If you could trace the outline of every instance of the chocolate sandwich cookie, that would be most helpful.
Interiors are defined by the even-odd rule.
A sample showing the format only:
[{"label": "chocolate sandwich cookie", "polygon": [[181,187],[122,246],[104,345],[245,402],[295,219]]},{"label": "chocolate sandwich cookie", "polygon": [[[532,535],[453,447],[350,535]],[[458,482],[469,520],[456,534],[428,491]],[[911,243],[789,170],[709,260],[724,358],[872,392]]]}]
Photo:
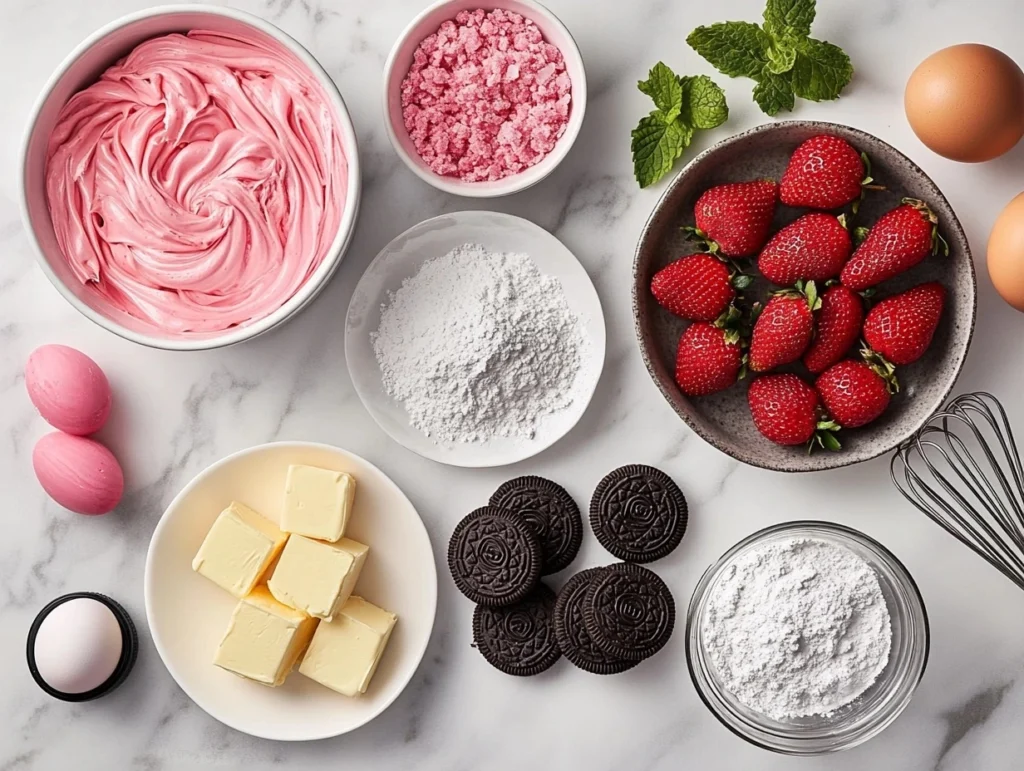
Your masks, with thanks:
[{"label": "chocolate sandwich cookie", "polygon": [[665,645],[671,636],[675,619],[675,604],[671,592],[658,575],[644,567],[631,563],[618,563],[604,569],[602,573],[591,580],[583,600],[583,615],[585,628],[597,647],[610,655],[634,661],[640,661],[653,655]]},{"label": "chocolate sandwich cookie", "polygon": [[475,646],[492,666],[507,674],[517,676],[533,676],[550,668],[561,656],[552,623],[555,601],[555,593],[543,584],[539,584],[523,599],[513,604],[500,607],[476,606],[473,619],[473,633]]},{"label": "chocolate sandwich cookie", "polygon": [[590,513],[591,526],[599,542],[612,554],[622,560],[639,563],[651,562],[666,556],[678,546],[685,533],[688,520],[688,506],[683,493],[670,477],[658,469],[643,465],[627,465],[610,472],[598,485],[591,500]]},{"label": "chocolate sandwich cookie", "polygon": [[548,575],[563,570],[574,560],[582,543],[583,525],[579,508],[567,491],[559,485],[547,479],[537,476],[523,476],[508,481],[501,485],[490,498],[490,505],[517,513],[527,522],[539,539],[543,554],[541,575]]},{"label": "chocolate sandwich cookie", "polygon": [[481,605],[496,606],[511,604],[525,597],[536,584],[540,575],[542,557],[540,543],[527,523],[515,513],[489,506],[472,511],[456,527],[449,542],[448,563],[453,579],[460,591],[471,600]]},{"label": "chocolate sandwich cookie", "polygon": [[591,581],[603,574],[604,568],[597,567],[581,571],[569,578],[559,594],[554,607],[554,631],[560,650],[571,663],[587,672],[603,675],[617,674],[630,669],[639,663],[611,655],[598,647],[586,630],[583,617],[583,602]]}]

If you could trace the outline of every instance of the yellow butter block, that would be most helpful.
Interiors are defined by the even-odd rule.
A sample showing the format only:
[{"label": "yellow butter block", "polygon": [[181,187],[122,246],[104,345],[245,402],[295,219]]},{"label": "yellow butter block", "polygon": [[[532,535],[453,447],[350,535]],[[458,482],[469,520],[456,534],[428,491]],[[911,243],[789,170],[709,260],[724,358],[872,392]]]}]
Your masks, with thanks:
[{"label": "yellow butter block", "polygon": [[277,600],[309,615],[328,620],[345,604],[354,589],[369,550],[367,546],[347,538],[342,538],[336,543],[328,543],[293,534],[289,538],[267,586]]},{"label": "yellow butter block", "polygon": [[355,478],[346,473],[302,465],[291,465],[288,469],[286,483],[284,508],[280,524],[284,531],[334,543],[344,535],[352,509],[356,485]]},{"label": "yellow butter block", "polygon": [[271,522],[243,504],[233,501],[217,518],[207,534],[192,563],[193,570],[240,598],[249,594],[284,546],[288,536]]},{"label": "yellow butter block", "polygon": [[277,686],[283,683],[307,647],[319,621],[278,602],[264,586],[258,586],[252,593],[240,601],[233,612],[228,628],[215,654],[214,664],[241,676],[269,686]]},{"label": "yellow butter block", "polygon": [[366,692],[389,640],[397,619],[396,615],[378,607],[357,596],[351,596],[333,621],[320,623],[299,666],[299,673],[346,696],[355,696]]}]

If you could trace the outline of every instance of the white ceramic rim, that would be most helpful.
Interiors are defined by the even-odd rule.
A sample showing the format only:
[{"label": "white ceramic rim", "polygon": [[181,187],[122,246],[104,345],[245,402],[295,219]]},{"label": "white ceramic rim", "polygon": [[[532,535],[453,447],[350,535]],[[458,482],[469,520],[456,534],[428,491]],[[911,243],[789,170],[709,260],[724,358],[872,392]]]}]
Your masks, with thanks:
[{"label": "white ceramic rim", "polygon": [[501,212],[466,210],[442,214],[422,221],[396,236],[381,249],[364,272],[364,276],[371,272],[371,268],[391,250],[392,244],[407,239],[412,231],[446,217],[483,214],[516,220],[553,238],[576,260],[587,279],[598,308],[601,332],[600,339],[592,340],[594,347],[594,373],[592,383],[582,399],[579,417],[561,433],[552,434],[546,441],[524,446],[524,453],[513,460],[489,460],[482,452],[483,460],[471,463],[459,463],[424,454],[417,448],[408,445],[400,434],[393,431],[378,418],[377,410],[371,408],[358,385],[358,379],[352,376],[348,341],[349,315],[352,311],[353,301],[360,293],[359,282],[354,289],[345,320],[345,358],[354,389],[361,403],[378,427],[400,446],[428,460],[444,465],[461,468],[495,468],[512,465],[532,458],[556,444],[572,431],[587,412],[602,377],[607,356],[607,328],[603,304],[590,276],[586,269],[573,252],[553,234],[528,219]]},{"label": "white ceramic rim", "polygon": [[[176,4],[158,6],[122,16],[94,31],[70,52],[47,80],[30,113],[19,151],[20,179],[20,204],[23,224],[36,255],[36,261],[50,282],[71,305],[96,324],[125,339],[151,348],[181,351],[206,350],[230,346],[261,335],[297,314],[324,288],[340,264],[351,242],[360,207],[361,179],[357,136],[347,107],[334,80],[305,47],[278,27],[250,13],[231,8],[201,4]],[[250,26],[275,39],[301,61],[320,82],[335,111],[347,156],[349,174],[345,207],[331,248],[322,263],[291,298],[273,313],[247,326],[233,328],[220,335],[193,339],[181,339],[158,337],[130,330],[91,308],[66,287],[49,264],[32,226],[26,192],[28,149],[43,107],[59,81],[76,60],[109,35],[121,28],[147,18],[177,13],[205,13],[222,16]]]},{"label": "white ceramic rim", "polygon": [[[279,441],[252,446],[228,455],[202,470],[179,492],[165,508],[151,536],[147,552],[144,574],[144,597],[147,625],[161,661],[175,682],[195,705],[206,711],[185,685],[170,660],[150,616],[153,602],[151,595],[152,579],[151,572],[153,544],[168,522],[167,512],[176,507],[201,480],[221,467],[243,456],[261,451],[268,447],[277,446],[312,448],[345,455],[357,459],[374,470],[416,511],[415,507],[397,484],[377,466],[361,456],[341,448],[323,443],[298,441]],[[431,633],[425,636],[422,646],[416,653],[415,665],[410,668],[408,675],[396,690],[392,698],[383,703],[378,711],[360,723],[342,732],[300,738],[272,737],[274,741],[296,742],[321,740],[349,733],[367,724],[381,715],[404,691],[418,670],[433,635],[437,606],[437,572],[436,565],[431,554],[434,570],[430,575],[433,584],[432,601],[429,609]],[[253,735],[244,728],[219,715],[213,715],[207,712],[214,719],[241,733]],[[422,518],[417,517],[421,529],[429,544],[430,537]]]},{"label": "white ceramic rim", "polygon": [[[539,164],[495,182],[467,182],[460,179],[443,177],[430,170],[418,156],[414,157],[404,150],[390,119],[389,86],[396,60],[406,41],[411,37],[423,19],[441,7],[451,4],[455,0],[437,0],[414,17],[400,34],[390,52],[384,66],[382,96],[384,126],[391,144],[398,156],[415,175],[435,188],[449,194],[471,198],[497,198],[521,192],[537,184],[550,175],[562,162],[573,146],[582,128],[587,102],[587,84],[585,64],[577,43],[568,29],[549,9],[534,0],[516,0],[552,26],[565,33],[571,49],[562,51],[563,56],[573,58],[579,66],[580,78],[571,82],[572,98],[570,118],[566,131],[549,154],[540,163],[551,158],[550,166],[538,170]],[[481,6],[489,7],[485,1]]]}]

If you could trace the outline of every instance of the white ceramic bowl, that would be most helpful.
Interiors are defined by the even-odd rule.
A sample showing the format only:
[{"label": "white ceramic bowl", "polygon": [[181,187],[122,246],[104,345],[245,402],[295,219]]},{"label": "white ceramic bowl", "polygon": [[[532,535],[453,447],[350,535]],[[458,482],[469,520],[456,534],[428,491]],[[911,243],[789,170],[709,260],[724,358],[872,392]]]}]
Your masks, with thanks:
[{"label": "white ceramic bowl", "polygon": [[[466,211],[441,215],[415,225],[385,246],[361,277],[350,302],[345,325],[345,343],[347,366],[358,396],[379,426],[398,443],[422,456],[438,462],[461,467],[494,467],[520,462],[550,447],[574,427],[586,410],[599,381],[605,357],[606,331],[600,299],[585,269],[568,248],[546,230],[522,218],[496,212]],[[438,444],[410,422],[406,408],[386,393],[371,336],[379,329],[382,306],[406,279],[417,273],[424,261],[441,256],[466,243],[480,244],[492,252],[527,253],[542,274],[558,278],[570,309],[580,317],[588,343],[576,383],[578,398],[568,407],[541,420],[532,439],[495,438],[483,443]]]},{"label": "white ceramic bowl", "polygon": [[[586,74],[581,53],[569,31],[553,13],[535,0],[492,0],[482,3],[477,0],[440,0],[422,11],[403,31],[394,45],[385,64],[383,97],[385,126],[392,145],[403,162],[420,178],[436,188],[450,194],[479,198],[501,197],[528,189],[548,176],[568,154],[581,129],[585,113],[587,96]],[[443,22],[466,10],[475,10],[482,7],[488,10],[499,9],[513,11],[534,22],[547,40],[562,52],[571,82],[571,110],[566,130],[551,152],[535,165],[517,174],[492,182],[471,182],[452,177],[441,176],[432,171],[418,154],[404,124],[401,102],[401,84],[410,68],[415,50],[423,39],[434,33]]]},{"label": "white ceramic bowl", "polygon": [[[324,445],[296,442],[281,442],[254,447],[227,457],[200,473],[170,504],[154,531],[146,561],[144,591],[147,619],[157,651],[171,675],[191,699],[214,718],[239,731],[269,739],[293,741],[321,739],[342,734],[362,726],[384,711],[408,684],[424,655],[434,623],[437,594],[437,576],[428,534],[413,505],[384,473],[355,454]],[[272,688],[240,678],[211,664],[214,651],[226,630],[236,599],[191,569],[191,561],[215,518],[233,500],[240,500],[276,522],[279,518],[288,464],[300,463],[349,472],[358,480],[355,504],[347,535],[371,547],[355,591],[362,597],[397,614],[399,619],[367,694],[348,699],[293,671],[282,687]]]},{"label": "white ceramic bowl", "polygon": [[[68,302],[94,322],[120,336],[144,345],[171,350],[199,350],[227,346],[258,336],[295,315],[313,299],[327,283],[342,260],[353,233],[360,202],[361,179],[356,134],[343,99],[331,78],[303,46],[272,24],[242,11],[206,5],[167,5],[133,13],[116,20],[93,33],[70,53],[47,82],[30,115],[22,151],[22,215],[43,272]],[[270,315],[245,326],[211,334],[186,336],[155,333],[151,326],[111,307],[98,293],[92,292],[74,277],[57,243],[46,200],[45,175],[47,144],[61,109],[72,95],[96,81],[102,72],[147,39],[174,32],[186,32],[193,29],[246,34],[285,48],[308,68],[321,85],[334,110],[349,168],[346,202],[337,233],[326,258],[294,296]]]}]

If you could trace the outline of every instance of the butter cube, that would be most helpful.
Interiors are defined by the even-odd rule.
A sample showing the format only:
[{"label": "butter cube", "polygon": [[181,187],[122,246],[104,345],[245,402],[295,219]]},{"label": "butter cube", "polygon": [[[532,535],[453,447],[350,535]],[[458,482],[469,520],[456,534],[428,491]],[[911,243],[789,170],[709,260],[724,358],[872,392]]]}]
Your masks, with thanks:
[{"label": "butter cube", "polygon": [[241,676],[269,686],[277,686],[283,683],[308,645],[319,621],[278,602],[264,586],[260,586],[240,601],[233,612],[229,626],[215,654],[214,664]]},{"label": "butter cube", "polygon": [[354,477],[346,473],[301,465],[290,465],[287,473],[284,508],[281,520],[283,530],[334,543],[344,535],[353,504],[356,484]]},{"label": "butter cube", "polygon": [[377,607],[358,596],[351,596],[332,622],[320,622],[299,668],[299,673],[348,697],[365,693],[376,670],[397,619],[396,615]]},{"label": "butter cube", "polygon": [[366,545],[344,538],[333,544],[315,540],[299,535],[291,535],[268,583],[269,589],[277,600],[309,615],[328,620],[345,604],[354,589],[369,550]]},{"label": "butter cube", "polygon": [[241,503],[232,502],[217,518],[207,534],[192,563],[193,570],[209,579],[235,596],[241,598],[249,594],[282,549],[288,536],[282,532],[271,522]]}]

